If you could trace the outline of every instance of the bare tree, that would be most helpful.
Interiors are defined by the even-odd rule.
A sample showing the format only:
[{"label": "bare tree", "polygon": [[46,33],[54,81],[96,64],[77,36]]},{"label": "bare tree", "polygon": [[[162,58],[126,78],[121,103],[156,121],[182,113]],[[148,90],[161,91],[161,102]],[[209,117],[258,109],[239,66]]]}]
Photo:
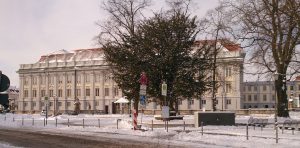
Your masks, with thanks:
[{"label": "bare tree", "polygon": [[103,48],[106,60],[111,68],[113,74],[113,78],[117,83],[124,93],[130,100],[134,99],[134,108],[138,111],[139,95],[139,82],[138,80],[143,68],[138,68],[131,66],[137,64],[131,57],[138,49],[138,43],[130,42],[133,45],[128,45],[129,40],[131,40],[136,34],[136,29],[143,19],[143,12],[150,4],[150,0],[106,0],[103,4],[103,9],[109,14],[109,19],[104,22],[97,23],[101,27],[101,31],[98,37],[98,42]]},{"label": "bare tree", "polygon": [[[232,30],[233,30],[230,25],[231,19],[231,17],[226,14],[226,7],[221,3],[219,6],[214,9],[210,10],[202,20],[201,22],[201,26],[203,27],[205,38],[207,38],[211,40],[206,40],[206,47],[211,49],[212,55],[211,60],[212,58],[212,65],[211,69],[212,73],[211,76],[212,88],[211,93],[212,97],[212,108],[214,112],[217,108],[216,107],[217,98],[216,95],[218,87],[223,87],[223,91],[225,91],[225,80],[223,74],[224,76],[224,67],[230,66],[235,67],[239,67],[243,63],[237,62],[229,62],[225,58],[221,56],[222,52],[222,48],[231,45],[237,46],[239,45],[233,42],[232,42],[234,35],[233,37]],[[239,70],[236,72],[240,74],[240,71]],[[222,97],[222,101],[223,103],[223,98]],[[223,108],[223,104],[222,105],[222,110]]]},{"label": "bare tree", "polygon": [[291,78],[294,74],[299,72],[298,55],[296,51],[296,46],[300,44],[300,23],[299,19],[300,11],[300,1],[296,0],[237,0],[225,3],[230,9],[229,14],[234,16],[236,31],[239,35],[236,37],[249,44],[245,45],[252,48],[252,56],[249,62],[253,63],[259,67],[256,73],[263,74],[270,76],[275,73],[278,73],[279,77],[275,80],[277,96],[277,104],[278,116],[285,117],[289,116],[288,108],[286,80]]}]

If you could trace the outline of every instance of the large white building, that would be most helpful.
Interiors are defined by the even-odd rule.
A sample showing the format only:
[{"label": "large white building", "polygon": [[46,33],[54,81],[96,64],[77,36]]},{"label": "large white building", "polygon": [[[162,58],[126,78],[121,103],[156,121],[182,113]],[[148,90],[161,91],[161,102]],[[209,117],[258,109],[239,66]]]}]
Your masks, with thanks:
[{"label": "large white building", "polygon": [[[45,108],[45,98],[49,98],[49,107],[50,111],[55,111],[60,113],[73,111],[75,98],[79,100],[81,112],[92,113],[117,113],[119,108],[113,102],[122,97],[122,92],[112,78],[113,77],[104,59],[104,55],[101,49],[98,48],[94,49],[81,49],[70,52],[65,50],[61,50],[47,55],[43,55],[37,63],[31,64],[21,64],[18,71],[20,79],[20,96],[18,102],[18,112],[39,112]],[[218,55],[218,80],[221,84],[217,92],[217,109],[222,110],[231,110],[240,109],[240,87],[243,80],[242,69],[244,56],[239,45],[235,44],[229,44],[223,45],[219,42],[217,47],[221,47],[221,51]],[[212,107],[211,96],[208,92],[206,95],[200,98],[188,99],[182,99],[179,103],[179,110],[183,112],[190,112],[200,110],[204,108],[209,111]],[[154,102],[149,102],[146,107],[146,110],[154,112],[160,110],[160,106]],[[196,42],[195,47],[202,46]]]}]

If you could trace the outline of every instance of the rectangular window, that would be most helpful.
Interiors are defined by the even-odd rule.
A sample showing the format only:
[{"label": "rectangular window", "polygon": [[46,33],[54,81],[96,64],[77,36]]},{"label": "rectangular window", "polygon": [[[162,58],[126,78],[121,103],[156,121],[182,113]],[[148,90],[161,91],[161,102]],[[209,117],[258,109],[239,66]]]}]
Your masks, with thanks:
[{"label": "rectangular window", "polygon": [[231,104],[231,99],[227,99],[226,102],[226,104]]},{"label": "rectangular window", "polygon": [[28,103],[26,102],[24,102],[24,107],[27,107],[28,105]]},{"label": "rectangular window", "polygon": [[100,96],[99,91],[100,93],[99,89],[100,88],[95,88],[95,96]]},{"label": "rectangular window", "polygon": [[263,95],[263,101],[267,101],[267,95]]},{"label": "rectangular window", "polygon": [[189,105],[193,105],[194,103],[194,99],[190,99],[189,101]]},{"label": "rectangular window", "polygon": [[53,102],[49,102],[49,106],[53,106]]},{"label": "rectangular window", "polygon": [[58,102],[58,106],[62,106],[62,102]]},{"label": "rectangular window", "polygon": [[290,90],[294,90],[294,86],[292,84],[290,87]]},{"label": "rectangular window", "polygon": [[178,105],[182,105],[182,100],[180,98],[178,101]]},{"label": "rectangular window", "polygon": [[205,105],[206,104],[206,100],[201,100],[201,103]]},{"label": "rectangular window", "polygon": [[257,95],[254,95],[254,101],[257,101],[258,99]]},{"label": "rectangular window", "polygon": [[63,91],[64,90],[60,89],[58,91],[58,97],[62,97],[62,93]]},{"label": "rectangular window", "polygon": [[28,96],[28,90],[24,90],[24,97],[27,98]]},{"label": "rectangular window", "polygon": [[252,90],[251,91],[252,87],[253,86],[248,86],[248,91],[251,92]]},{"label": "rectangular window", "polygon": [[266,85],[263,85],[263,91],[266,91],[267,89]]},{"label": "rectangular window", "polygon": [[84,91],[86,91],[86,96],[90,96],[90,89],[88,88]]},{"label": "rectangular window", "polygon": [[49,97],[53,97],[54,96],[53,91],[54,90],[49,90]]},{"label": "rectangular window", "polygon": [[254,91],[257,91],[257,86],[254,86]]},{"label": "rectangular window", "polygon": [[248,95],[248,101],[252,101],[252,96],[250,95]]},{"label": "rectangular window", "polygon": [[298,85],[298,90],[300,90],[300,85]]},{"label": "rectangular window", "polygon": [[35,90],[32,90],[32,95],[34,98],[37,97],[37,90],[33,89]]},{"label": "rectangular window", "polygon": [[275,101],[275,95],[272,95],[272,100]]},{"label": "rectangular window", "polygon": [[71,102],[67,102],[67,105],[68,107],[71,106]]},{"label": "rectangular window", "polygon": [[114,87],[114,95],[117,96],[119,95],[119,91],[118,87]]},{"label": "rectangular window", "polygon": [[230,93],[231,91],[231,84],[226,84],[226,93]]},{"label": "rectangular window", "polygon": [[226,70],[226,77],[230,77],[231,75],[231,67],[227,67]]},{"label": "rectangular window", "polygon": [[71,89],[67,89],[67,97],[71,97]]},{"label": "rectangular window", "polygon": [[41,106],[45,106],[45,103],[43,102],[41,102]]},{"label": "rectangular window", "polygon": [[35,107],[36,107],[36,102],[32,102],[32,106]]},{"label": "rectangular window", "polygon": [[99,102],[97,101],[95,101],[95,106],[99,106]]},{"label": "rectangular window", "polygon": [[109,88],[105,88],[105,96],[109,96]]},{"label": "rectangular window", "polygon": [[41,90],[41,97],[45,97],[46,93],[46,91],[45,90]]}]

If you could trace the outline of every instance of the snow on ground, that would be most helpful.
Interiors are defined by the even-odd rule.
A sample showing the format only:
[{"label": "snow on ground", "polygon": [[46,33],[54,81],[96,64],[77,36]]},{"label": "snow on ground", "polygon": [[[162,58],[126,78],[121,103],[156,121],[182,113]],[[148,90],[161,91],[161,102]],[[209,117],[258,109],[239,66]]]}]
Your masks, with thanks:
[{"label": "snow on ground", "polygon": [[[246,139],[246,126],[203,126],[203,136],[201,127],[197,128],[194,127],[194,115],[188,115],[184,116],[184,120],[179,120],[169,121],[168,133],[164,126],[164,122],[157,120],[151,115],[138,116],[138,123],[142,125],[142,130],[132,131],[132,118],[127,115],[93,115],[81,114],[76,116],[66,115],[62,115],[55,117],[49,117],[47,121],[47,125],[44,125],[45,117],[35,114],[0,114],[0,124],[1,128],[4,127],[19,128],[36,131],[42,131],[56,133],[62,133],[80,136],[91,136],[97,138],[103,136],[112,138],[127,139],[143,141],[150,141],[154,143],[160,143],[190,147],[267,147],[284,147],[293,148],[300,147],[300,131],[294,131],[294,135],[291,130],[286,130],[282,133],[279,129],[279,143],[275,144],[274,115],[251,115],[256,118],[267,118],[270,124],[261,130],[260,126],[255,128],[249,126],[249,140]],[[244,124],[248,122],[250,116],[236,116],[236,123]],[[291,112],[291,119],[300,120],[300,112]],[[283,123],[286,118],[278,118],[279,123]],[[153,121],[154,126],[153,131],[151,125]],[[185,122],[185,132],[184,129],[183,122]]]}]

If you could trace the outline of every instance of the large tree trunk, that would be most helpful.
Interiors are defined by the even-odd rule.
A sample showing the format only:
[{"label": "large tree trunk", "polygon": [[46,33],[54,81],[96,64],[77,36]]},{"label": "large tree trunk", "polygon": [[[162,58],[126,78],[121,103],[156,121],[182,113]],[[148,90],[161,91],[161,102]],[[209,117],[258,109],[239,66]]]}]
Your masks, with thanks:
[{"label": "large tree trunk", "polygon": [[279,79],[275,81],[276,86],[275,87],[277,95],[276,104],[277,113],[279,117],[289,117],[288,105],[288,101],[286,92],[287,88],[286,85],[285,76],[283,75],[279,75],[278,78]]}]

